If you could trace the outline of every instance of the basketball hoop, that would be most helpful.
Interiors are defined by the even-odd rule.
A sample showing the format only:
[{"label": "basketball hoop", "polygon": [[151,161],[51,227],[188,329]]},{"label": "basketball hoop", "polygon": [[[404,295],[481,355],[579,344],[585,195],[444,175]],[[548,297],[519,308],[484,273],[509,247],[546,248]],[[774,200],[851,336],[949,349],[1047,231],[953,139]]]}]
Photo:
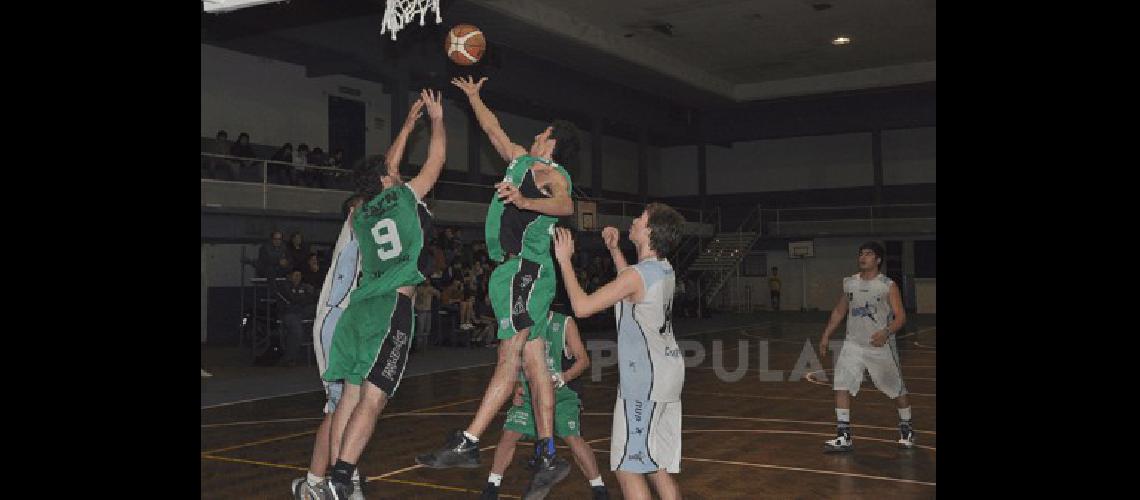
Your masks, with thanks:
[{"label": "basketball hoop", "polygon": [[439,0],[386,0],[386,6],[381,27],[381,35],[389,31],[392,41],[396,40],[398,31],[411,22],[414,17],[419,16],[419,25],[424,26],[424,18],[429,10],[434,10],[436,24],[443,22],[439,11]]}]

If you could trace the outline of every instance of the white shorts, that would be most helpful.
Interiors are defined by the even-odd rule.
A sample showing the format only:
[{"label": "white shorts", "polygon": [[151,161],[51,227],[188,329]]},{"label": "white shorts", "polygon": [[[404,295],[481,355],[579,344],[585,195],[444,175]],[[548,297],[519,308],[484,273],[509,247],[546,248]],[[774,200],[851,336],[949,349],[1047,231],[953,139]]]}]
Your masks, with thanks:
[{"label": "white shorts", "polygon": [[894,340],[893,338],[883,347],[861,346],[849,341],[844,343],[835,365],[833,387],[835,391],[846,390],[853,396],[857,395],[863,381],[864,371],[869,372],[874,386],[892,399],[906,394],[906,389],[902,377]]},{"label": "white shorts", "polygon": [[666,403],[650,401],[628,400],[617,398],[613,414],[611,449],[611,470],[638,473],[652,473],[663,469],[670,473],[678,473],[681,456],[681,428],[682,414],[680,401]]}]

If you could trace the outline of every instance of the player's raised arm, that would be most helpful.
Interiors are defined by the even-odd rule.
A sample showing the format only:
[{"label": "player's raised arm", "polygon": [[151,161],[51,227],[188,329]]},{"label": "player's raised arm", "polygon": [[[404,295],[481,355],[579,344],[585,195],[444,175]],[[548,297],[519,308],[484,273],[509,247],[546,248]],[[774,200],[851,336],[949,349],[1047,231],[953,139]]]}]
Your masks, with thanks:
[{"label": "player's raised arm", "polygon": [[479,94],[481,87],[488,78],[483,76],[477,83],[473,77],[469,76],[465,78],[454,78],[450,81],[465,93],[475,113],[477,120],[481,127],[488,136],[494,148],[505,161],[511,161],[527,152],[525,148],[512,142],[502,129],[498,120],[488,107],[484,104]]},{"label": "player's raised arm", "polygon": [[419,173],[407,183],[414,192],[421,201],[432,188],[439,177],[446,159],[446,133],[443,118],[443,112],[441,98],[441,92],[424,89],[421,93],[421,99],[417,102],[422,102],[431,122],[432,132],[427,157]]},{"label": "player's raised arm", "polygon": [[573,251],[573,240],[569,230],[562,228],[557,228],[555,238],[555,253],[558,260],[563,278],[563,282],[576,317],[583,318],[588,317],[628,297],[632,298],[643,289],[643,282],[639,273],[634,271],[621,272],[615,279],[592,294],[587,294],[578,282],[570,261]]},{"label": "player's raised arm", "polygon": [[403,156],[407,140],[422,112],[424,105],[422,98],[414,102],[409,110],[408,114],[402,127],[385,154],[385,162],[387,174],[394,177],[399,177],[399,166]]},{"label": "player's raised arm", "polygon": [[606,247],[609,251],[617,272],[620,272],[628,266],[627,262],[624,255],[619,246],[620,238],[620,233],[618,229],[612,226],[608,226],[602,230],[602,236]]}]

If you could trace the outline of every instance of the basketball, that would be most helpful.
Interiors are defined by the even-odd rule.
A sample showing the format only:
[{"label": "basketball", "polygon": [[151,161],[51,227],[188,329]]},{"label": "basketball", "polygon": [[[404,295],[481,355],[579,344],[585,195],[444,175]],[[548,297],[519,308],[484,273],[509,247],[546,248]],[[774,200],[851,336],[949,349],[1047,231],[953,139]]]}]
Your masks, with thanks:
[{"label": "basketball", "polygon": [[449,58],[458,65],[467,66],[477,63],[484,54],[486,43],[484,36],[478,27],[468,24],[460,24],[453,27],[448,33],[445,43],[445,49]]}]

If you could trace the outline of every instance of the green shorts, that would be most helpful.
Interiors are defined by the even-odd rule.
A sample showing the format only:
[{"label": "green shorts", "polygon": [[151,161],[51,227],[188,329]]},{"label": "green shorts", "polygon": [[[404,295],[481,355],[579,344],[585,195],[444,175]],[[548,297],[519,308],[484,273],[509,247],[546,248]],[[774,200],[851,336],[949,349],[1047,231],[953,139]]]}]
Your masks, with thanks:
[{"label": "green shorts", "polygon": [[402,378],[412,342],[414,329],[414,315],[412,311],[412,299],[394,291],[390,293],[351,302],[338,321],[334,332],[327,367],[321,378],[330,382],[342,380],[359,386],[364,380],[368,380],[385,392],[388,397],[393,396]]},{"label": "green shorts", "polygon": [[527,340],[532,340],[544,334],[549,322],[548,313],[555,294],[556,282],[554,266],[550,263],[543,264],[516,256],[502,263],[493,271],[489,283],[489,294],[493,310],[498,321],[498,339],[510,339],[519,331],[530,328]]},{"label": "green shorts", "polygon": [[[567,387],[562,387],[555,392],[556,398],[554,421],[554,435],[563,438],[570,436],[581,436],[580,421],[581,402],[577,394]],[[525,439],[534,439],[537,433],[535,424],[532,403],[529,397],[524,396],[522,406],[513,406],[508,410],[504,430],[517,432],[523,435]]]}]

